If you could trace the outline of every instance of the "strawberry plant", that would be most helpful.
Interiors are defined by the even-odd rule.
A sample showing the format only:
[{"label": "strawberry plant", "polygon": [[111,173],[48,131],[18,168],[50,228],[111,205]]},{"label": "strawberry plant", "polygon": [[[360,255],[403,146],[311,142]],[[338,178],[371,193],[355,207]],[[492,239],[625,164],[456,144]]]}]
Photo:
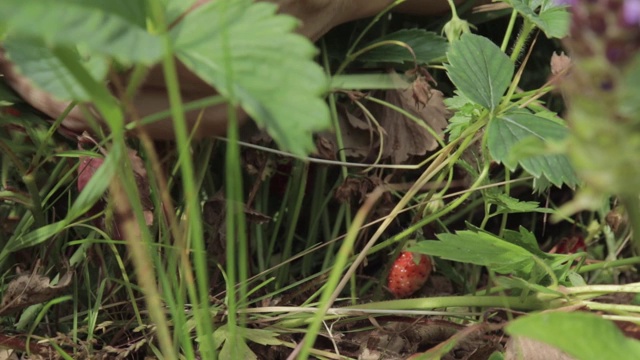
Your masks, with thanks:
[{"label": "strawberry plant", "polygon": [[[639,193],[637,187],[638,7],[635,0],[558,1],[544,0],[505,0],[490,4],[440,1],[425,5],[414,0],[327,2],[256,2],[247,0],[179,1],[0,1],[0,314],[0,344],[10,352],[45,358],[282,359],[395,358],[529,358],[533,349],[551,359],[559,350],[577,359],[615,359],[638,353],[638,341],[624,335],[637,332]],[[369,15],[374,17],[338,27],[313,43],[335,25]],[[434,18],[404,17],[405,13],[440,15]]]}]

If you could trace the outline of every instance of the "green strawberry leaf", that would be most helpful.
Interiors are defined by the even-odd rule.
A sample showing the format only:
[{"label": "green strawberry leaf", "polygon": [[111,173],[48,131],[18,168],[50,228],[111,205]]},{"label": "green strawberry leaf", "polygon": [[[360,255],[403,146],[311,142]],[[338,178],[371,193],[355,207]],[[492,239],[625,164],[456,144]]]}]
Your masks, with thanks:
[{"label": "green strawberry leaf", "polygon": [[454,261],[484,266],[498,273],[505,274],[530,274],[536,265],[533,253],[521,247],[484,232],[460,231],[455,234],[438,234],[439,241],[425,241],[417,242],[410,251],[435,256]]},{"label": "green strawberry leaf", "polygon": [[420,29],[404,29],[381,37],[363,47],[366,48],[374,45],[379,42],[392,40],[404,43],[413,50],[415,57],[404,47],[396,45],[390,45],[380,46],[366,52],[357,58],[358,60],[368,62],[384,62],[395,63],[414,62],[415,59],[420,64],[428,64],[434,61],[445,57],[448,46],[446,39],[436,33],[427,31]]},{"label": "green strawberry leaf", "polygon": [[[224,2],[216,1],[204,5],[187,15],[172,31],[179,59],[196,74],[215,87],[234,104],[238,103],[260,126],[265,128],[281,148],[302,156],[315,149],[311,133],[330,128],[329,110],[322,97],[328,88],[328,80],[323,71],[312,59],[317,50],[309,40],[292,32],[298,23],[295,18],[284,15],[276,15],[277,6],[269,3]],[[284,51],[288,56],[282,57]]]},{"label": "green strawberry leaf", "polygon": [[448,120],[449,124],[445,130],[445,132],[449,134],[449,141],[453,141],[459,138],[462,134],[481,113],[483,108],[479,105],[473,102],[472,102],[463,95],[456,91],[456,95],[452,97],[444,99],[444,102],[447,107],[453,111],[454,115]]},{"label": "green strawberry leaf", "polygon": [[[19,70],[21,74],[27,77],[39,88],[51,94],[55,94],[56,98],[62,100],[71,100],[88,101],[92,99],[83,87],[48,47],[37,40],[27,41],[23,39],[10,37],[4,40],[3,45],[7,56]],[[90,57],[84,56],[82,64],[96,81],[101,81],[105,78],[108,71],[108,62],[105,57],[96,55]],[[77,60],[80,61],[80,55]]]},{"label": "green strawberry leaf", "polygon": [[[158,61],[163,53],[163,45],[159,38],[146,30],[141,22],[144,18],[144,8],[136,2],[120,0],[107,2],[95,0],[88,1],[70,0],[59,0],[54,3],[47,0],[1,0],[0,5],[0,29],[4,29],[12,36],[41,41],[49,46],[66,46],[70,47],[81,46],[96,54],[108,55],[123,63],[135,62],[150,65]],[[34,26],[34,20],[39,24]]]},{"label": "green strawberry leaf", "polygon": [[509,196],[503,193],[499,193],[497,194],[487,194],[487,201],[491,203],[496,205],[498,209],[492,214],[495,215],[509,213],[518,213],[537,212],[550,213],[554,211],[548,209],[540,208],[538,202],[532,201],[521,201],[515,198]]},{"label": "green strawberry leaf", "polygon": [[[186,11],[193,6],[196,0],[161,0],[165,5],[165,15],[168,23],[172,23],[180,17],[185,14]],[[126,0],[124,1],[130,1]]]},{"label": "green strawberry leaf", "polygon": [[448,75],[460,93],[470,100],[492,111],[496,108],[510,83],[514,72],[514,65],[507,55],[502,52],[499,47],[485,37],[472,34],[464,34],[459,41],[454,42],[447,53],[448,64],[444,64]]},{"label": "green strawberry leaf", "polygon": [[629,359],[636,356],[631,354],[640,354],[640,342],[634,339],[627,338],[615,324],[596,315],[583,312],[547,312],[523,316],[511,322],[505,329],[507,333],[513,336],[521,336],[533,339],[553,346],[565,352],[573,358],[581,360],[624,359]]},{"label": "green strawberry leaf", "polygon": [[542,251],[539,247],[537,240],[534,234],[529,231],[524,227],[520,226],[519,231],[507,230],[504,231],[503,236],[504,240],[525,249],[536,256],[540,258],[547,259],[551,259],[557,256],[565,257],[562,255],[551,255]]},{"label": "green strawberry leaf", "polygon": [[520,142],[527,141],[530,145],[532,140],[546,144],[563,140],[568,135],[568,128],[552,120],[523,111],[513,111],[502,115],[490,121],[487,131],[487,141],[489,150],[494,160],[500,163],[504,163],[510,170],[514,171],[518,164],[525,170],[536,178],[544,177],[559,188],[563,183],[574,188],[578,182],[576,175],[567,158],[560,154],[553,154],[521,157],[517,159],[512,158],[513,151]]},{"label": "green strawberry leaf", "polygon": [[[506,0],[518,13],[536,25],[540,29],[550,38],[563,38],[568,34],[570,19],[570,15],[563,4],[560,6],[553,4],[553,1],[548,1],[545,6],[541,6],[541,1],[515,0]],[[539,13],[535,13],[538,7],[540,7]]]}]

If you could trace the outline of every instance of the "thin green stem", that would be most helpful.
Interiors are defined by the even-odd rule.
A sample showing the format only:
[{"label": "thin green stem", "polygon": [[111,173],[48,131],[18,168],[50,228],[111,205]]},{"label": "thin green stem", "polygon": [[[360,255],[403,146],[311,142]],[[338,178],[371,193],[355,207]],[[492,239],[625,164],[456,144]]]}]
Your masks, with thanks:
[{"label": "thin green stem", "polygon": [[582,274],[588,272],[601,270],[612,269],[620,267],[634,266],[640,264],[640,256],[636,256],[628,258],[610,261],[605,261],[593,264],[584,265],[579,268],[578,272]]},{"label": "thin green stem", "polygon": [[424,120],[420,119],[406,110],[400,107],[386,101],[373,97],[367,97],[367,100],[379,104],[395,111],[403,115],[412,121],[418,126],[426,130],[438,143],[443,148],[445,144],[442,136],[435,131],[432,127],[427,124]]},{"label": "thin green stem", "polygon": [[[148,3],[155,25],[159,30],[164,47],[165,55],[162,60],[163,71],[170,104],[174,131],[178,148],[178,155],[182,179],[183,191],[185,195],[187,220],[189,224],[189,231],[186,231],[184,236],[191,236],[192,242],[194,263],[198,275],[196,279],[197,293],[189,283],[188,290],[197,315],[200,321],[196,321],[196,329],[198,334],[201,353],[203,357],[215,359],[215,351],[211,347],[213,340],[212,336],[213,330],[208,305],[209,280],[207,274],[207,264],[202,222],[198,194],[199,190],[196,186],[193,164],[189,151],[190,147],[189,138],[180,91],[179,82],[173,48],[172,38],[169,34],[164,11],[160,2],[149,0]],[[173,359],[177,354],[163,354]],[[169,351],[163,347],[163,352]]]},{"label": "thin green stem", "polygon": [[523,49],[532,32],[535,28],[535,25],[529,20],[525,19],[520,33],[518,36],[510,57],[514,64],[518,59]]},{"label": "thin green stem", "polygon": [[407,299],[359,304],[355,306],[347,306],[342,309],[348,309],[352,308],[363,309],[398,310],[408,309],[419,310],[425,310],[441,308],[458,307],[507,307],[511,309],[520,310],[541,310],[553,307],[553,303],[548,301],[544,301],[536,297],[532,297],[522,298],[518,296],[507,297],[501,296],[483,296],[476,295],[472,296],[452,296],[428,298]]},{"label": "thin green stem", "polygon": [[[353,53],[364,37],[375,24],[394,7],[406,1],[407,0],[396,0],[382,11],[375,16],[366,27],[362,31],[353,43],[347,52],[346,57],[348,63],[350,57]],[[335,76],[341,73],[347,65],[343,63],[339,66],[339,71],[336,71]]]},{"label": "thin green stem", "polygon": [[332,304],[334,299],[335,289],[339,289],[339,284],[343,270],[347,264],[353,249],[356,240],[360,230],[372,208],[384,191],[382,188],[376,188],[368,197],[363,205],[356,214],[344,240],[337,254],[333,269],[330,273],[319,301],[319,308],[308,328],[299,354],[297,359],[307,359],[319,331],[326,312]]},{"label": "thin green stem", "polygon": [[[511,174],[509,169],[505,167],[505,179],[504,194],[508,196],[510,196],[510,195],[511,181],[510,183]],[[497,236],[502,237],[506,229],[508,218],[508,212],[502,213],[502,217],[499,232]]]},{"label": "thin green stem", "polygon": [[407,43],[395,40],[385,40],[370,45],[363,48],[353,53],[348,54],[343,62],[341,63],[340,67],[336,70],[335,75],[339,75],[345,70],[348,65],[362,55],[370,51],[380,47],[392,45],[402,47],[406,49],[412,56],[415,63],[417,61],[416,56],[413,50]]},{"label": "thin green stem", "polygon": [[501,45],[501,49],[503,53],[506,53],[507,47],[513,31],[517,17],[518,12],[514,9],[513,9],[508,25],[507,29],[506,29],[502,44]]}]

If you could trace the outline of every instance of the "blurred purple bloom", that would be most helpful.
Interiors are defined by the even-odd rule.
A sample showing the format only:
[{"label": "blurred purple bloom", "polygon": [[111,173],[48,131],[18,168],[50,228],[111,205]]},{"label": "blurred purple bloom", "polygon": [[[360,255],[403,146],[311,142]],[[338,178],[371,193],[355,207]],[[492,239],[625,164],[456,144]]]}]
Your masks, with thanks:
[{"label": "blurred purple bloom", "polygon": [[623,19],[627,25],[638,25],[640,22],[640,0],[624,0],[623,7]]},{"label": "blurred purple bloom", "polygon": [[577,1],[578,0],[552,0],[553,3],[559,6],[565,5],[569,6],[573,6],[576,5]]}]

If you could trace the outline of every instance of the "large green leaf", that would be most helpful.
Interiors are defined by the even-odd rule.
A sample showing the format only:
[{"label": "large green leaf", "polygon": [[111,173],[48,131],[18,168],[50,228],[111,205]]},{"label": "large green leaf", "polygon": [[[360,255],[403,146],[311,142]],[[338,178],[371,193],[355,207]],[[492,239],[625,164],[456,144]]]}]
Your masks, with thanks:
[{"label": "large green leaf", "polygon": [[426,31],[421,29],[405,29],[381,37],[363,47],[364,48],[374,45],[383,41],[387,41],[391,40],[404,43],[412,49],[415,55],[415,59],[409,50],[403,46],[395,45],[388,45],[377,47],[370,51],[368,51],[359,57],[358,60],[370,62],[392,62],[397,63],[412,62],[416,61],[421,64],[427,64],[435,60],[444,58],[448,47],[447,41],[441,36],[433,32]]},{"label": "large green leaf", "polygon": [[40,40],[49,45],[62,46],[82,46],[97,54],[109,55],[124,63],[137,62],[145,64],[152,64],[160,59],[163,49],[160,39],[139,26],[145,19],[132,22],[135,17],[122,15],[139,8],[126,1],[119,1],[106,4],[97,1],[59,0],[54,3],[47,0],[1,0],[0,5],[0,28],[6,27],[9,34],[18,37]]},{"label": "large green leaf", "polygon": [[[548,38],[562,38],[567,35],[569,29],[570,15],[565,6],[558,6],[552,1],[547,1],[545,6],[540,6],[541,1],[523,0],[506,0],[506,2],[511,4],[518,13],[533,23],[545,33]],[[537,7],[540,7],[540,10],[536,12]]]},{"label": "large green leaf", "polygon": [[[90,101],[90,96],[48,47],[36,40],[27,41],[19,38],[7,38],[3,44],[9,59],[17,66],[21,73],[27,77],[41,89],[62,100],[71,100]],[[98,56],[85,57],[83,64],[94,79],[101,81],[106,76],[108,69],[108,62],[104,57]]]},{"label": "large green leaf", "polygon": [[534,255],[525,249],[494,236],[483,232],[460,231],[455,234],[441,234],[437,235],[440,241],[421,241],[411,247],[411,251],[427,254],[458,262],[470,263],[487,267],[498,273],[507,274],[515,273],[522,274],[530,274],[535,265]]},{"label": "large green leaf", "polygon": [[103,0],[66,0],[67,2],[87,6],[94,7],[112,15],[121,17],[132,24],[134,24],[144,29],[147,24],[147,11],[145,1],[117,0],[111,0],[107,1]]},{"label": "large green leaf", "polygon": [[[555,154],[530,156],[513,159],[512,152],[516,145],[524,141],[535,140],[545,144],[555,141],[561,141],[568,135],[568,128],[552,120],[523,111],[512,111],[491,120],[487,129],[488,147],[492,157],[498,162],[504,163],[509,169],[514,170],[519,163],[528,173],[537,178],[544,177],[559,188],[563,183],[572,187],[576,185],[578,180],[574,171],[565,155]],[[532,141],[528,145],[535,145]]]},{"label": "large green leaf", "polygon": [[510,84],[514,71],[514,64],[500,48],[488,39],[484,37],[472,34],[464,34],[459,41],[454,42],[447,53],[447,57],[449,64],[445,64],[448,76],[457,88],[459,92],[470,100],[490,110],[494,110],[500,102],[502,96]]},{"label": "large green leaf", "polygon": [[243,108],[261,127],[265,127],[268,132],[282,148],[301,155],[313,150],[312,132],[329,128],[330,122],[328,107],[321,96],[328,90],[328,80],[321,68],[311,60],[317,51],[309,40],[292,32],[298,22],[293,17],[275,14],[278,6],[268,3],[255,3],[247,6],[242,2],[213,2],[203,6],[186,16],[182,22],[172,30],[179,58],[184,64],[234,102],[239,102]]},{"label": "large green leaf", "polygon": [[[164,4],[165,11],[165,15],[167,19],[167,22],[172,23],[181,16],[194,4],[196,0],[155,0],[160,2]],[[131,1],[129,0],[123,0],[126,1]]]},{"label": "large green leaf", "polygon": [[506,328],[506,332],[513,336],[524,336],[553,346],[563,351],[578,360],[602,360],[637,359],[640,355],[640,342],[624,336],[620,330],[613,322],[605,320],[596,315],[582,312],[569,313],[565,312],[551,312],[530,315],[521,317],[511,322]]}]

